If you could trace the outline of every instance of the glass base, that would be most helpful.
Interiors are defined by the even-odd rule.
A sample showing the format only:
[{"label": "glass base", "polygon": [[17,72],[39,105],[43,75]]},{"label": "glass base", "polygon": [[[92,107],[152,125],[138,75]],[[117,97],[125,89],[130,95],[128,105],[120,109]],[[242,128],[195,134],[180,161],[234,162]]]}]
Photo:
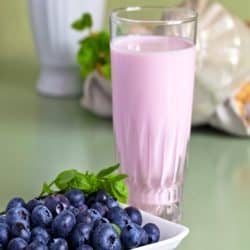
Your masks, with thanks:
[{"label": "glass base", "polygon": [[182,197],[182,193],[183,185],[176,185],[172,188],[168,188],[154,189],[148,190],[144,187],[137,187],[129,185],[130,192],[129,203],[130,204],[139,208],[145,211],[173,222],[180,222],[181,218],[181,212],[180,205]]},{"label": "glass base", "polygon": [[174,222],[179,223],[181,220],[181,210],[179,202],[174,204],[162,205],[158,205],[140,204],[140,206],[139,206],[135,204],[131,204],[143,210],[144,211],[160,217],[168,220]]},{"label": "glass base", "polygon": [[179,223],[181,220],[181,211],[179,202],[174,204],[164,205],[156,206],[155,210],[157,211],[157,216],[161,217],[170,221]]}]

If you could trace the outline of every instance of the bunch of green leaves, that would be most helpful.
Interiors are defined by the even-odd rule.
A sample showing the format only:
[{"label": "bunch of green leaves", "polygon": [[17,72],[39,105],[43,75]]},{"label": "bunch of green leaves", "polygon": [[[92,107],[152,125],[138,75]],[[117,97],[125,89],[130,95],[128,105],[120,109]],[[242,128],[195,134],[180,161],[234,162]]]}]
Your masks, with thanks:
[{"label": "bunch of green leaves", "polygon": [[77,61],[80,66],[81,75],[85,78],[88,74],[92,73],[97,68],[101,74],[107,79],[111,79],[110,48],[109,43],[110,37],[108,33],[104,31],[93,33],[92,30],[93,23],[91,15],[89,13],[85,13],[78,19],[72,24],[72,28],[78,31],[83,32],[88,32],[88,36],[79,41],[79,49],[77,55]]},{"label": "bunch of green leaves", "polygon": [[120,165],[116,163],[116,165],[106,168],[97,173],[81,172],[75,169],[63,171],[50,183],[44,183],[40,196],[48,195],[59,192],[64,192],[70,189],[74,188],[79,189],[88,194],[95,192],[101,189],[104,190],[114,197],[119,201],[123,203],[127,203],[128,193],[128,189],[125,183],[127,176],[128,175],[117,173]]}]

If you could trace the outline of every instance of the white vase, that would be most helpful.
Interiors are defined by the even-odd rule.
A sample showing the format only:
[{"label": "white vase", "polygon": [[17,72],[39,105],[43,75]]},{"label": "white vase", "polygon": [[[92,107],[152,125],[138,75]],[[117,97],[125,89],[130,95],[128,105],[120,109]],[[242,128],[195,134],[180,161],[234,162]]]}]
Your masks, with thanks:
[{"label": "white vase", "polygon": [[78,48],[78,42],[84,35],[84,33],[74,31],[71,27],[72,22],[81,16],[83,13],[88,12],[92,14],[94,26],[93,30],[99,30],[102,28],[105,12],[106,0],[29,0],[30,14],[31,20],[35,43],[41,68],[40,76],[37,85],[38,92],[45,95],[54,96],[78,96],[81,92],[81,81],[78,67],[76,63],[76,55]]}]

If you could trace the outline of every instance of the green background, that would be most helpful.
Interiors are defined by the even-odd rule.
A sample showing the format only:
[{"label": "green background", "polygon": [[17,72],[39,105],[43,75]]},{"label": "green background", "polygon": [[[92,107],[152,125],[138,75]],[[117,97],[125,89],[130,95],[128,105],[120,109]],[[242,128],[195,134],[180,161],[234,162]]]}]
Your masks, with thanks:
[{"label": "green background", "polygon": [[[31,36],[30,28],[28,18],[27,1],[23,0],[1,0],[0,3],[0,60],[2,59],[7,60],[16,59],[17,55],[22,60],[34,59],[34,51]],[[137,0],[139,1],[131,0],[108,0],[107,9],[107,13],[113,8],[129,5],[173,5],[178,3],[181,1],[171,0],[154,0],[153,2],[150,0]],[[220,0],[227,8],[240,17],[245,19],[250,20],[250,0]]]}]

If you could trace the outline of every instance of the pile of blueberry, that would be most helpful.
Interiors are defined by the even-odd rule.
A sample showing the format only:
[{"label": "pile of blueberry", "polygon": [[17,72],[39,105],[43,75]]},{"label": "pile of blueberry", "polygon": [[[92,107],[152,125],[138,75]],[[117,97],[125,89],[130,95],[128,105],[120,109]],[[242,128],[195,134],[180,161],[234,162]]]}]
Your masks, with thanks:
[{"label": "pile of blueberry", "polygon": [[26,204],[22,198],[15,198],[9,201],[5,213],[0,216],[0,249],[13,250],[20,250],[24,249],[29,250],[65,250],[69,249],[84,250],[114,250],[131,249],[159,241],[160,235],[159,227],[152,223],[148,223],[142,227],[142,217],[140,211],[133,207],[121,208],[116,200],[104,191],[101,190],[97,192],[87,196],[81,191],[77,189],[72,189],[63,194],[55,194],[41,198],[33,199]]}]

